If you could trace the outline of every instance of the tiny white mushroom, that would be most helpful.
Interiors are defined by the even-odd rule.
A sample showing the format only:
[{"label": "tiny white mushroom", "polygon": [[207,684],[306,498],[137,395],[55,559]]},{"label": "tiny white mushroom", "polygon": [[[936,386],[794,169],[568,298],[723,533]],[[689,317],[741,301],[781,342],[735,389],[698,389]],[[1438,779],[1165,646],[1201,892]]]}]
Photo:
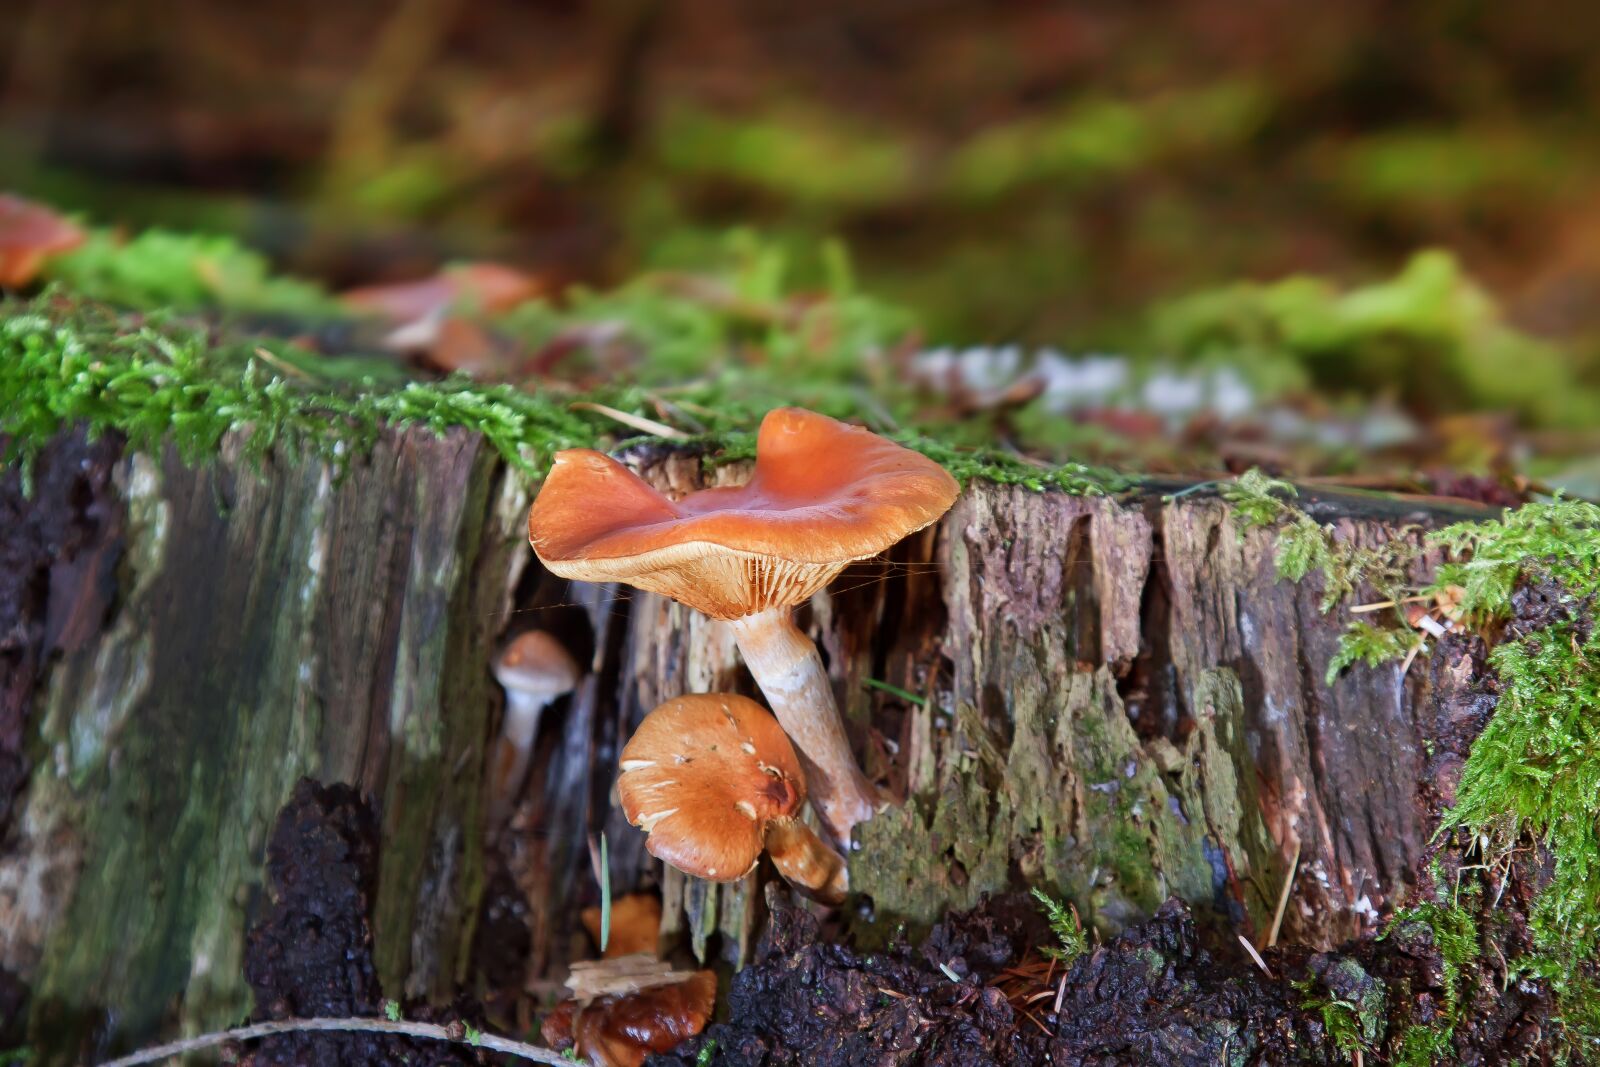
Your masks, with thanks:
[{"label": "tiny white mushroom", "polygon": [[490,828],[497,831],[515,808],[528,767],[542,712],[549,704],[575,687],[580,676],[580,668],[562,645],[543,631],[528,631],[512,641],[493,665],[494,676],[505,690],[506,706],[501,732],[494,745],[490,779]]}]

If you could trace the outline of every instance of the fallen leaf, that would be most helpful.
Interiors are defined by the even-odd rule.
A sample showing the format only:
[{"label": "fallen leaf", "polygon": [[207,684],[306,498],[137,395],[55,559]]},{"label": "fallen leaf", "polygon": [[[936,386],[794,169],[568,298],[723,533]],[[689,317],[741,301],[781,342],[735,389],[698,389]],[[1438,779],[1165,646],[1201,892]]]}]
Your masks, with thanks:
[{"label": "fallen leaf", "polygon": [[47,258],[76,248],[85,238],[84,232],[48,207],[13,195],[0,193],[0,288],[19,288],[32,281]]}]

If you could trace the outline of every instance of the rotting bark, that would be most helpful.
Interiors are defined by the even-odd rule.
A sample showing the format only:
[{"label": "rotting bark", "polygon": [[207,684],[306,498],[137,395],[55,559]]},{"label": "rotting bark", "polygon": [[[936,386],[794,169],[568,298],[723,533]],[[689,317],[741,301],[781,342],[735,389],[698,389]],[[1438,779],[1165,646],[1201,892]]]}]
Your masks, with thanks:
[{"label": "rotting bark", "polygon": [[[1403,685],[1394,667],[1354,671],[1330,689],[1320,679],[1344,621],[1318,612],[1319,583],[1285,583],[1276,576],[1270,530],[1238,535],[1223,503],[1191,500],[1129,508],[1107,500],[1034,497],[1016,490],[992,490],[963,499],[942,548],[946,572],[948,694],[919,713],[912,734],[934,737],[932,774],[912,784],[914,804],[873,825],[864,838],[877,861],[856,886],[891,914],[926,923],[947,891],[926,884],[873,886],[883,854],[946,854],[962,906],[1009,883],[1011,867],[1063,893],[1110,930],[1151,911],[1170,893],[1211,909],[1250,937],[1261,932],[1297,842],[1303,868],[1285,938],[1325,947],[1365,928],[1404,884],[1421,849],[1421,813],[1412,796],[1421,737],[1414,716],[1415,683]],[[1397,536],[1396,523],[1344,519],[1340,534],[1360,543]],[[1050,531],[1069,531],[1065,556],[1054,551]]]},{"label": "rotting bark", "polygon": [[389,435],[340,480],[323,464],[277,456],[256,472],[231,449],[211,465],[188,469],[174,457],[127,456],[112,468],[127,530],[117,603],[98,633],[63,651],[35,700],[37,759],[0,872],[10,915],[0,963],[17,971],[34,988],[29,1037],[41,1063],[76,1062],[80,1051],[126,1048],[180,1026],[191,1031],[239,1020],[249,1007],[240,967],[247,917],[259,904],[264,840],[274,814],[302,773],[352,783],[379,802],[386,847],[374,905],[381,981],[395,995],[447,995],[463,977],[482,873],[480,774],[491,706],[487,661],[507,596],[505,584],[527,499],[475,436],[414,431]]},{"label": "rotting bark", "polygon": [[[659,597],[558,581],[538,567],[521,538],[528,493],[473,437],[391,432],[339,482],[321,464],[276,455],[258,475],[229,455],[202,469],[137,455],[112,462],[113,514],[125,514],[117,595],[79,645],[64,648],[32,700],[36,761],[0,871],[0,905],[14,909],[0,959],[33,987],[32,1038],[47,1064],[67,1033],[110,1047],[244,1018],[248,1001],[239,966],[247,920],[259,909],[266,828],[300,775],[351,783],[377,803],[385,844],[374,909],[378,975],[390,995],[440,998],[487,973],[547,990],[589,946],[573,916],[598,899],[589,843],[607,835],[613,892],[658,888],[666,903],[662,946],[736,964],[751,959],[762,916],[761,873],[720,887],[661,871],[611,800],[617,753],[638,720],[662,700],[690,691],[757,692],[725,627]],[[848,917],[862,945],[884,941],[900,922],[921,930],[988,893],[1036,883],[1069,900],[1106,937],[1150,916],[1172,894],[1187,900],[1200,929],[1261,938],[1295,846],[1302,857],[1282,941],[1324,950],[1373,927],[1409,886],[1429,829],[1418,787],[1435,723],[1418,717],[1431,675],[1357,667],[1330,690],[1320,678],[1343,621],[1317,612],[1318,585],[1277,580],[1271,531],[1237,533],[1223,502],[1203,497],[1080,498],[983,484],[971,486],[944,522],[849,570],[796,616],[824,655],[864,769],[904,802],[861,827],[850,879],[860,898]],[[500,697],[487,672],[496,640],[533,625],[551,630],[589,670],[576,691],[544,715],[524,803],[486,866],[483,854],[483,757]],[[1312,499],[1314,513],[1362,543],[1404,535],[1403,524],[1463,517],[1375,497]],[[698,457],[652,452],[634,459],[656,486],[678,494],[708,483]],[[728,466],[708,475],[713,485],[740,481],[744,471]],[[922,704],[864,685],[869,678],[918,695]],[[525,920],[527,940],[495,934]]]},{"label": "rotting bark", "polygon": [[[1319,612],[1320,583],[1278,580],[1272,531],[1238,532],[1223,501],[1196,497],[1167,502],[1150,493],[1119,502],[976,484],[939,527],[845,573],[800,619],[826,656],[864,764],[906,801],[860,828],[850,880],[864,907],[855,932],[869,943],[904,922],[924,929],[951,908],[972,908],[982,894],[1036,883],[1070,900],[1106,934],[1150,914],[1171,894],[1191,902],[1199,922],[1261,939],[1296,846],[1301,866],[1281,939],[1323,949],[1368,932],[1411,884],[1428,817],[1416,795],[1427,728],[1416,719],[1427,673],[1357,667],[1330,689],[1321,680],[1344,620]],[[638,597],[624,677],[633,679],[632,716],[673,694],[729,685],[754,693],[718,627],[652,597]],[[1312,511],[1357,544],[1417,534],[1408,524],[1458,519],[1463,513],[1353,495],[1310,499]],[[749,886],[696,891],[684,930],[698,953],[711,933],[723,933],[726,960],[748,959],[753,927]],[[700,487],[699,464],[670,458],[644,465],[647,476],[670,493]],[[927,698],[921,706],[863,685],[870,677]]]},{"label": "rotting bark", "polygon": [[14,466],[0,473],[0,577],[0,834],[10,829],[13,800],[26,783],[30,766],[25,752],[36,688],[52,655],[72,652],[97,636],[115,593],[115,568],[120,556],[121,509],[111,486],[112,465],[118,453],[117,443],[109,438],[91,444],[72,434],[41,450],[32,469],[32,496],[25,495],[22,471]]}]

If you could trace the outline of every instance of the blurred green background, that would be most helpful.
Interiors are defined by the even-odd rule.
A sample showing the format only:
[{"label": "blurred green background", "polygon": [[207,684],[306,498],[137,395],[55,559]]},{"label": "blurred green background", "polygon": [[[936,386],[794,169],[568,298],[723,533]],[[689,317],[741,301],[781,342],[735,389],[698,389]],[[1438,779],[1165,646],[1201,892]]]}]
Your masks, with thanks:
[{"label": "blurred green background", "polygon": [[726,255],[730,229],[755,231],[795,288],[852,286],[906,312],[921,343],[1139,353],[1239,367],[1258,390],[1309,386],[1395,400],[1424,417],[1501,410],[1557,453],[1589,451],[1600,412],[1600,70],[1600,6],[1591,2],[1172,0],[1145,3],[923,0],[697,0],[414,0],[227,4],[194,0],[4,0],[0,5],[0,184],[101,224],[233,235],[287,271],[335,287],[419,277],[450,261],[492,259],[518,265],[555,294],[576,283],[604,291],[652,269],[698,270]]}]

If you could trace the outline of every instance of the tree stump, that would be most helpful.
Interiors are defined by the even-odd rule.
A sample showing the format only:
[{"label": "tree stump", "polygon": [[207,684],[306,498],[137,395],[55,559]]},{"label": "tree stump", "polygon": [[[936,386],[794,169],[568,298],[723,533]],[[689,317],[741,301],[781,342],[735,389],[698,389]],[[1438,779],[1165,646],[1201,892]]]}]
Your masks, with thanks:
[{"label": "tree stump", "polygon": [[[393,430],[343,471],[279,453],[255,471],[230,447],[204,467],[63,438],[44,452],[36,499],[21,501],[16,472],[6,474],[0,504],[20,513],[60,516],[71,536],[0,529],[0,546],[24,579],[0,683],[0,754],[15,756],[17,783],[0,870],[0,962],[32,987],[28,1037],[46,1064],[238,1021],[250,1007],[240,965],[244,932],[261,905],[264,836],[300,777],[351,783],[377,803],[384,839],[373,926],[379,975],[387,995],[442,998],[483,984],[472,948],[491,868],[504,863],[526,904],[530,980],[558,979],[584,944],[576,912],[598,899],[588,842],[606,834],[613,892],[659,886],[667,903],[664,939],[731,964],[747,959],[761,915],[757,879],[719,888],[661,871],[611,801],[617,751],[643,713],[674,694],[729,689],[760,697],[722,626],[657,597],[609,587],[570,586],[540,569],[524,542],[530,489],[472,434]],[[1239,531],[1222,501],[1197,495],[1166,501],[1155,487],[1112,500],[973,483],[943,522],[844,574],[799,614],[827,661],[864,765],[899,802],[859,829],[849,920],[864,943],[974,904],[983,892],[1036,884],[1072,901],[1084,919],[1110,934],[1152,913],[1171,894],[1187,900],[1202,924],[1260,939],[1295,853],[1300,859],[1282,939],[1321,949],[1373,928],[1410,885],[1428,828],[1418,788],[1431,724],[1419,718],[1429,672],[1356,666],[1330,688],[1321,679],[1344,620],[1318,612],[1319,585],[1278,580],[1271,531]],[[552,630],[590,668],[578,690],[546,714],[523,807],[487,859],[483,767],[502,701],[488,668],[500,639],[534,625]],[[1327,494],[1304,502],[1342,538],[1362,543],[1419,535],[1413,527],[1482,514],[1370,496]],[[631,461],[669,493],[743,479],[737,466],[706,474],[698,457],[650,450]]]}]

